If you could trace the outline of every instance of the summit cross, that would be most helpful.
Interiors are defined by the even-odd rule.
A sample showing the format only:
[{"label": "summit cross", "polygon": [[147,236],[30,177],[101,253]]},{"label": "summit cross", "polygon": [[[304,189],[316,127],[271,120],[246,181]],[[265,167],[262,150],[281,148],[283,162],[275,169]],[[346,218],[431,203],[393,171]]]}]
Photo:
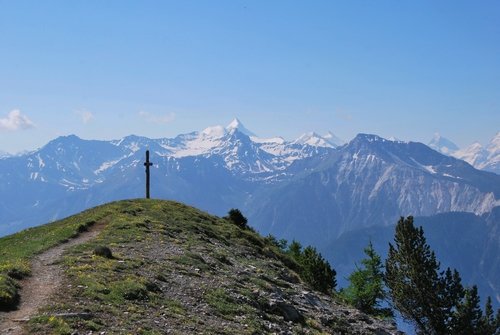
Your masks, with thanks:
[{"label": "summit cross", "polygon": [[149,159],[149,150],[147,150],[146,153],[146,160],[144,164],[145,168],[146,168],[145,173],[146,171],[146,199],[149,199],[150,197],[150,168],[153,164]]}]

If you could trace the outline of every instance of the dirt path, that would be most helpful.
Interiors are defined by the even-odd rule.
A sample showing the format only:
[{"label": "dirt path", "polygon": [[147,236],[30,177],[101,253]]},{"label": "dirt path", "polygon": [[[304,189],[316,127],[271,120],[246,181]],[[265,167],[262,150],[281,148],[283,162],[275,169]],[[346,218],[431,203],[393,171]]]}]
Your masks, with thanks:
[{"label": "dirt path", "polygon": [[41,307],[45,305],[51,296],[61,284],[63,273],[61,266],[55,263],[61,258],[64,251],[71,247],[88,241],[96,237],[105,225],[105,220],[102,220],[89,228],[89,231],[83,233],[67,242],[50,249],[36,256],[32,262],[32,275],[20,281],[21,286],[20,295],[20,303],[17,310],[10,312],[0,312],[0,334],[16,335],[23,334],[22,323],[29,320],[37,311]]}]

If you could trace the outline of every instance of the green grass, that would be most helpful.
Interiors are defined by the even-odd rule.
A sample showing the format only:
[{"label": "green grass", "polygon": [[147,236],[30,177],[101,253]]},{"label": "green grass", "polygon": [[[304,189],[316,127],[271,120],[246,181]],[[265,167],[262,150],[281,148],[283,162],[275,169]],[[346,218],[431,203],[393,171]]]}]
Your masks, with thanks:
[{"label": "green grass", "polygon": [[69,326],[66,321],[61,318],[56,317],[52,316],[39,316],[30,320],[31,329],[34,333],[39,334],[48,333],[56,335],[68,335],[72,334],[71,328]]},{"label": "green grass", "polygon": [[27,229],[15,234],[0,238],[0,273],[6,273],[13,278],[29,275],[30,271],[29,262],[32,257],[75,236],[84,231],[91,225],[97,221],[104,218],[108,212],[110,208],[102,207],[98,207],[66,219],[41,226]]},{"label": "green grass", "polygon": [[92,225],[107,216],[111,208],[108,206],[101,206],[81,213],[66,219],[34,228],[30,228],[9,236],[0,238],[0,308],[7,309],[15,307],[17,292],[18,286],[16,282],[9,279],[18,280],[30,275],[31,271],[30,263],[32,258],[36,255],[69,239],[87,230]]},{"label": "green grass", "polygon": [[206,293],[204,298],[209,305],[214,308],[216,312],[223,316],[232,316],[236,315],[241,314],[245,311],[244,305],[238,304],[224,289],[219,288],[217,289],[211,290]]},{"label": "green grass", "polygon": [[182,304],[182,303],[174,299],[168,298],[162,301],[162,305],[165,306],[168,311],[173,314],[176,315],[182,316],[186,314],[186,310]]}]

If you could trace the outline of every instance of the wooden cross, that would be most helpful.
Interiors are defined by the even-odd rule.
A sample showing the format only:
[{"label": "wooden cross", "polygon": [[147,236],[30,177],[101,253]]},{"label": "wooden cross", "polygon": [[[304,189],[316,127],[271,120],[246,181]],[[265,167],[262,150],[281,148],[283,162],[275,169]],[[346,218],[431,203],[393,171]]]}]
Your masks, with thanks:
[{"label": "wooden cross", "polygon": [[144,164],[144,165],[146,168],[146,198],[149,199],[150,197],[150,166],[152,166],[154,164],[149,161],[149,150],[147,150],[146,153],[146,161]]}]

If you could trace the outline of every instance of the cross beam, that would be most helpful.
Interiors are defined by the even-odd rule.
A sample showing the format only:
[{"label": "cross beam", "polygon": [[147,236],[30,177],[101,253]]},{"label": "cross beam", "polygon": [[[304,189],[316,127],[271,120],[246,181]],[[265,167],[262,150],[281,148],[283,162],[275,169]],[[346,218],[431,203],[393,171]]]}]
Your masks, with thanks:
[{"label": "cross beam", "polygon": [[147,150],[146,153],[146,160],[144,164],[145,168],[146,168],[145,173],[146,171],[146,198],[149,199],[150,197],[150,168],[153,164],[149,159],[149,150]]}]

